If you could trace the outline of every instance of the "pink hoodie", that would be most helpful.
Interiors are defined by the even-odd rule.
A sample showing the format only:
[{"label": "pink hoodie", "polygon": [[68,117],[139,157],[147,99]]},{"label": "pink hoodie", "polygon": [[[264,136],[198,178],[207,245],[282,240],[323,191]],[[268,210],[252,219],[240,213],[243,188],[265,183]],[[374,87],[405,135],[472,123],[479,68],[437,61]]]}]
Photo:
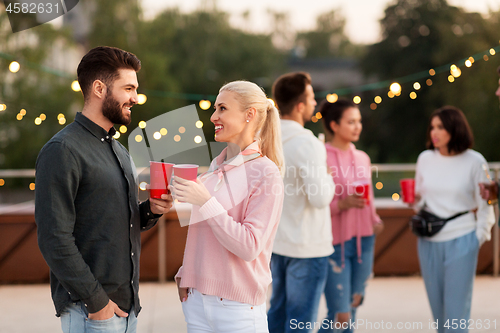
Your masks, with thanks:
[{"label": "pink hoodie", "polygon": [[[369,156],[364,152],[356,149],[352,143],[349,150],[343,151],[326,143],[327,157],[327,164],[331,169],[334,182],[336,186],[334,198],[330,204],[332,225],[333,241],[334,245],[342,244],[342,261],[344,260],[343,249],[345,242],[357,236],[357,246],[358,258],[360,258],[361,252],[361,237],[369,236],[373,235],[373,225],[382,221],[376,213],[374,203],[374,195],[371,177],[371,164]],[[345,198],[349,195],[354,193],[353,183],[356,181],[368,181],[370,184],[370,201],[369,205],[362,208],[352,208],[345,210],[339,210],[338,205],[339,200]]]}]

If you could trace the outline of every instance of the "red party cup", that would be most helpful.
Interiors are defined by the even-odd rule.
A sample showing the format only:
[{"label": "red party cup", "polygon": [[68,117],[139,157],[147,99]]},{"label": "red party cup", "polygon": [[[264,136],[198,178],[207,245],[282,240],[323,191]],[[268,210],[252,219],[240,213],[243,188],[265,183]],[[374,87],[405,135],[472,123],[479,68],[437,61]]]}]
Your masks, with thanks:
[{"label": "red party cup", "polygon": [[172,172],[172,168],[174,164],[159,162],[150,161],[150,198],[161,199],[161,194],[169,194],[168,185],[169,185]]},{"label": "red party cup", "polygon": [[414,203],[415,199],[415,180],[413,179],[407,178],[409,179],[401,179],[400,182],[402,198],[403,202],[408,203]]},{"label": "red party cup", "polygon": [[187,180],[196,181],[198,172],[198,165],[190,164],[178,164],[173,167],[173,172],[175,176],[182,178]]},{"label": "red party cup", "polygon": [[357,181],[353,183],[355,194],[360,196],[364,199],[365,199],[367,205],[369,204],[370,200],[370,183],[366,181]]}]

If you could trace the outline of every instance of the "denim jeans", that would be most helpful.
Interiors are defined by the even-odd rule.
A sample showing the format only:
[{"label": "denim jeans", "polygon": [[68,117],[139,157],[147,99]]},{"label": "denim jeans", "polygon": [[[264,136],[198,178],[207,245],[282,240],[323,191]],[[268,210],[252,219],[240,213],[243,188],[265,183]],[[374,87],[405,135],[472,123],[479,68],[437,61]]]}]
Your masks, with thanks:
[{"label": "denim jeans", "polygon": [[[478,257],[479,244],[475,231],[452,240],[441,242],[432,242],[422,238],[418,238],[418,253],[421,271],[434,319],[438,321],[438,333],[451,332],[468,332],[467,325],[459,325],[463,323],[469,323],[471,308],[472,293]],[[448,327],[444,327],[448,320]],[[458,321],[458,325],[454,326]]]},{"label": "denim jeans", "polygon": [[106,320],[94,320],[88,319],[88,313],[83,303],[79,301],[79,302],[72,303],[65,309],[61,315],[61,324],[63,333],[95,333],[99,332],[112,333],[136,333],[137,325],[137,320],[133,306],[129,314],[129,316],[125,318],[115,315],[111,318]]},{"label": "denim jeans", "polygon": [[316,322],[320,297],[324,289],[327,274],[328,264],[328,257],[312,258],[293,258],[272,254],[271,262],[272,280],[272,293],[268,315],[269,331],[273,333],[296,332],[308,332],[313,331],[307,328]]},{"label": "denim jeans", "polygon": [[[345,265],[342,269],[341,244],[334,247],[335,251],[329,258],[329,267],[327,280],[325,288],[325,295],[328,311],[327,318],[323,322],[333,323],[337,313],[351,313],[350,321],[355,323],[356,308],[351,307],[354,294],[358,294],[364,297],[366,283],[372,272],[374,257],[374,244],[375,236],[361,237],[361,262],[358,262],[358,258],[356,242],[357,240],[355,237],[344,243],[344,249]],[[353,332],[349,324],[347,329],[331,330],[332,326],[330,323],[327,330],[323,325],[318,332],[341,332],[348,333]]]},{"label": "denim jeans", "polygon": [[[189,288],[187,300],[181,303],[187,326],[187,333],[269,333],[266,314],[266,303],[256,306],[210,295],[205,295],[193,288]],[[167,328],[164,332],[168,332]]]}]

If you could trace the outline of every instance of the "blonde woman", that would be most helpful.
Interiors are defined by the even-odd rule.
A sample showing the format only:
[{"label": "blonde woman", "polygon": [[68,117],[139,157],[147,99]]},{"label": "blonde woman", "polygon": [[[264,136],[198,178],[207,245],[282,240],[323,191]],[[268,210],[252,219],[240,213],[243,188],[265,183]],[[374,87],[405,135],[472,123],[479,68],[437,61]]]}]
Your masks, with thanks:
[{"label": "blonde woman", "polygon": [[268,332],[266,312],[266,302],[267,288],[271,282],[270,261],[273,242],[282,210],[283,196],[283,181],[280,173],[283,163],[278,111],[256,84],[245,81],[236,81],[224,85],[220,90],[214,105],[215,110],[210,120],[215,124],[215,139],[219,142],[227,142],[227,148],[213,160],[208,171],[195,182],[174,177],[174,188],[177,200],[192,203],[193,207],[182,267],[175,277],[189,333],[202,332]]}]

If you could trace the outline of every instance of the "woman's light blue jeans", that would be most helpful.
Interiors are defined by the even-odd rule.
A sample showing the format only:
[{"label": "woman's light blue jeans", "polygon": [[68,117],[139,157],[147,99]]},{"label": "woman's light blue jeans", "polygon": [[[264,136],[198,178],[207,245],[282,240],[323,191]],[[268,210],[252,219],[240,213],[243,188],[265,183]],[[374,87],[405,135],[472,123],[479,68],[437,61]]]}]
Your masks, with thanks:
[{"label": "woman's light blue jeans", "polygon": [[358,262],[357,246],[355,237],[344,243],[345,266],[342,269],[341,245],[335,245],[335,251],[329,258],[330,265],[324,292],[328,310],[327,318],[321,324],[328,322],[328,325],[322,325],[319,332],[341,332],[348,333],[352,332],[349,324],[347,329],[333,329],[335,318],[337,313],[351,313],[350,321],[355,322],[356,309],[351,306],[353,299],[353,295],[358,294],[364,297],[366,283],[372,272],[374,257],[374,246],[375,236],[361,237],[362,252],[361,255],[361,262]]},{"label": "woman's light blue jeans", "polygon": [[432,242],[422,238],[418,238],[418,252],[421,271],[434,319],[438,321],[438,333],[451,332],[468,332],[467,328],[470,317],[472,294],[473,286],[476,270],[479,246],[475,231],[468,234],[452,240],[443,242]]}]

